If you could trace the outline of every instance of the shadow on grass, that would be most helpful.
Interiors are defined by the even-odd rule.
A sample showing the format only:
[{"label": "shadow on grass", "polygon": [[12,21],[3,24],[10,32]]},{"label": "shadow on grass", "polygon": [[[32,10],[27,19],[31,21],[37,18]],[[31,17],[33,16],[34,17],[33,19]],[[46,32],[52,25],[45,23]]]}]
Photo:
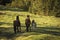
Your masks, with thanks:
[{"label": "shadow on grass", "polygon": [[6,37],[8,40],[10,39],[13,40],[16,38],[14,37],[18,37],[23,33],[21,32],[20,34],[20,32],[16,34],[14,32],[13,27],[6,28],[2,27],[0,27],[0,38]]},{"label": "shadow on grass", "polygon": [[[55,28],[51,27],[37,27],[35,31],[34,29],[35,32],[45,34],[50,34],[58,36],[60,36],[60,28],[53,27]],[[57,31],[56,32],[56,30],[57,30]]]},{"label": "shadow on grass", "polygon": [[12,25],[12,23],[0,22],[0,25],[7,24],[8,25]]},{"label": "shadow on grass", "polygon": [[[37,27],[36,30],[31,31],[36,33],[26,32],[21,32],[20,34],[20,32],[16,34],[14,32],[13,27],[6,28],[2,27],[0,27],[0,38],[6,37],[8,39],[14,40],[16,38],[20,36],[24,36],[28,37],[30,35],[34,35],[45,34],[49,34],[57,36],[60,36],[60,32],[54,31],[51,30],[60,30],[60,28],[56,28],[48,27]],[[28,34],[23,34],[25,33],[30,33]],[[25,27],[24,26],[24,28],[25,28]],[[49,29],[49,30],[48,31],[48,29]]]}]

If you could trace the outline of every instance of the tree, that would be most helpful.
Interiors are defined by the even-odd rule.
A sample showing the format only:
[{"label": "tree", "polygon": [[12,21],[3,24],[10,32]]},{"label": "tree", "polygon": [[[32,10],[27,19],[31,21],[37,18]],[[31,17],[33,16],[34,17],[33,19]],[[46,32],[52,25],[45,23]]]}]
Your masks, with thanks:
[{"label": "tree", "polygon": [[12,2],[12,0],[0,0],[0,5],[5,5]]}]

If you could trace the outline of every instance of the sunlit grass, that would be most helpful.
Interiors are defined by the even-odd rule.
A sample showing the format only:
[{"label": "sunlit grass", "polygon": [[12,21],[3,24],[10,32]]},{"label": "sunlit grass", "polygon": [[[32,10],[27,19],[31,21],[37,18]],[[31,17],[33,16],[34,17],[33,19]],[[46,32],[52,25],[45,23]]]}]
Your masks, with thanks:
[{"label": "sunlit grass", "polygon": [[[60,25],[60,20],[59,22],[60,18],[58,18],[51,16],[52,17],[46,16],[42,16],[31,14],[28,12],[19,12],[15,11],[17,12],[13,11],[1,11],[6,13],[6,15],[1,15],[0,22],[10,23],[14,23],[13,22],[15,19],[17,15],[19,15],[21,23],[24,23],[25,21],[26,16],[29,15],[31,16],[31,21],[34,19],[38,25],[39,24],[41,26],[55,26]],[[7,23],[6,27],[8,25]],[[4,26],[3,24],[2,26]]]},{"label": "sunlit grass", "polygon": [[[17,40],[21,40],[19,39],[24,40],[59,40],[60,38],[59,36],[56,36],[48,34],[44,34],[34,35],[32,32],[33,35],[25,36],[21,36],[14,39]],[[25,34],[27,35],[29,33]]]},{"label": "sunlit grass", "polygon": [[[21,24],[22,26],[25,26],[25,19],[27,15],[30,15],[31,21],[34,19],[36,22],[37,23],[37,27],[43,27],[42,30],[41,29],[37,29],[36,31],[39,31],[39,32],[41,31],[44,32],[44,30],[47,30],[47,31],[60,32],[60,30],[59,29],[57,30],[57,29],[53,29],[53,28],[60,28],[60,18],[57,18],[53,16],[40,16],[40,15],[34,15],[34,14],[31,14],[29,12],[17,12],[17,11],[1,11],[1,12],[5,12],[6,13],[6,15],[0,15],[0,27],[8,28],[5,30],[5,32],[10,32],[13,33],[13,28],[10,28],[10,27],[13,27],[13,22],[18,14],[19,15],[19,19],[21,21]],[[17,37],[13,37],[14,40],[60,40],[60,36],[52,35],[52,34],[43,34],[43,33],[38,33],[38,32],[26,32],[26,27],[22,27],[22,31],[24,31],[25,33],[20,34],[18,33],[18,34],[16,34]],[[3,40],[8,40],[7,38],[4,38],[4,37],[0,39],[3,39]],[[51,27],[52,29],[49,28],[48,27]],[[44,28],[44,27],[47,27],[47,28]],[[17,35],[19,35],[18,37]],[[10,29],[9,29],[10,28]],[[48,28],[48,29],[47,29]],[[43,30],[43,31],[42,30]]]}]

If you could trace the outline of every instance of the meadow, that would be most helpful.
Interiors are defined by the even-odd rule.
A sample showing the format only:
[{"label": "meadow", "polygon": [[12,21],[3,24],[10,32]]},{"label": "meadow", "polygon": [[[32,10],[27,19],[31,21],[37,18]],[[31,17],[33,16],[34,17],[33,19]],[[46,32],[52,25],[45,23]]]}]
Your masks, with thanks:
[{"label": "meadow", "polygon": [[[25,12],[14,11],[10,11],[6,10],[8,11],[0,11],[1,12],[5,13],[6,14],[1,14],[0,17],[0,40],[60,40],[60,18],[55,17],[53,16],[49,16],[37,15],[31,14],[33,13]],[[25,19],[27,15],[30,15],[31,21],[34,19],[36,21],[37,25],[37,26],[36,30],[32,30],[31,32],[26,32],[25,21]],[[22,33],[20,33],[14,34],[13,27],[13,22],[15,19],[18,14],[19,16],[19,17],[21,24],[22,29]]]}]

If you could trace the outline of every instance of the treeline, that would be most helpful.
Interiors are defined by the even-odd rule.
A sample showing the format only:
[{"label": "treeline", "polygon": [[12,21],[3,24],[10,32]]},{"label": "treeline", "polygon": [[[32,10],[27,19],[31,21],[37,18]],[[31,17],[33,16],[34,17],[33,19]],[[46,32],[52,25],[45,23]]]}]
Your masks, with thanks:
[{"label": "treeline", "polygon": [[44,15],[49,16],[47,15],[52,16],[54,16],[52,15],[57,16],[57,15],[60,16],[60,0],[35,0],[31,2],[32,4],[31,5],[30,12],[41,15]]},{"label": "treeline", "polygon": [[[30,12],[36,14],[49,16],[48,15],[50,16],[51,15],[57,16],[55,15],[60,15],[60,0],[11,0],[13,1],[10,0],[10,2],[7,1],[6,6],[13,7],[24,8],[24,9],[29,11]],[[9,3],[9,4],[8,5],[8,3]]]},{"label": "treeline", "polygon": [[5,7],[8,3],[12,3],[12,0],[0,0],[0,5],[4,5]]}]

